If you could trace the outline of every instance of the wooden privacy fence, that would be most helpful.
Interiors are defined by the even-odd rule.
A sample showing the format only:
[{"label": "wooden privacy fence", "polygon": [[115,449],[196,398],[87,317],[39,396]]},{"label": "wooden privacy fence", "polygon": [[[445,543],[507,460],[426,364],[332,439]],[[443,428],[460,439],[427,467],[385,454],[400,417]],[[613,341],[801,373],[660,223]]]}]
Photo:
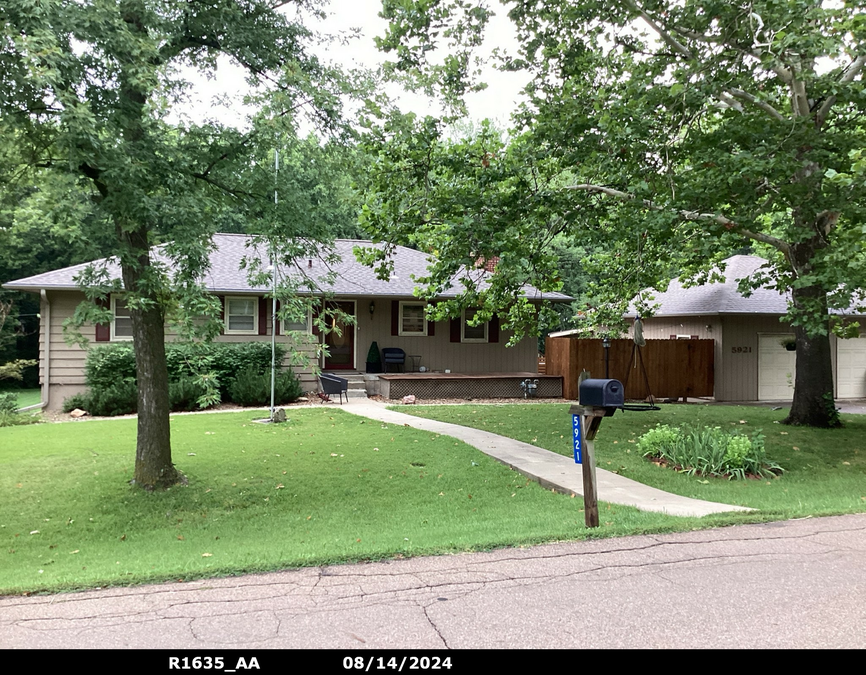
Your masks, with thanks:
[{"label": "wooden privacy fence", "polygon": [[[643,400],[651,393],[655,398],[710,397],[714,395],[714,341],[705,339],[673,340],[647,340],[645,346],[640,348],[651,392],[647,388],[637,352],[633,355],[633,341],[629,339],[611,340],[609,355],[609,377],[626,383],[625,398],[635,400]],[[563,398],[578,400],[578,377],[582,370],[588,370],[593,378],[605,378],[604,347],[601,339],[547,338],[545,348],[546,374],[563,376]]]}]

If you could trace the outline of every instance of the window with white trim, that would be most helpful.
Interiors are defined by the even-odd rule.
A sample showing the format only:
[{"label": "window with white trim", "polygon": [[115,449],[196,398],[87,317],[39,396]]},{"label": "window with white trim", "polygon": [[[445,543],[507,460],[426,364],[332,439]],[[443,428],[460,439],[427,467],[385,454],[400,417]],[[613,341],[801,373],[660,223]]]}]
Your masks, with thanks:
[{"label": "window with white trim", "polygon": [[478,325],[474,326],[468,324],[476,315],[479,310],[470,308],[463,311],[463,318],[461,326],[461,342],[468,343],[488,343],[488,322],[484,322]]},{"label": "window with white trim", "polygon": [[305,319],[298,321],[287,318],[282,320],[281,327],[281,333],[285,335],[292,331],[298,331],[306,333],[312,333],[311,309],[307,309]]},{"label": "window with white trim", "polygon": [[401,301],[399,307],[399,329],[398,334],[401,336],[427,336],[428,330],[426,315],[426,303],[422,302]]},{"label": "window with white trim", "polygon": [[258,333],[258,297],[232,297],[226,296],[225,301],[224,315],[225,319],[225,334],[250,334],[254,335]]},{"label": "window with white trim", "polygon": [[126,303],[126,300],[116,295],[111,295],[111,305],[112,319],[110,327],[110,340],[115,341],[132,340],[133,336],[131,315]]}]

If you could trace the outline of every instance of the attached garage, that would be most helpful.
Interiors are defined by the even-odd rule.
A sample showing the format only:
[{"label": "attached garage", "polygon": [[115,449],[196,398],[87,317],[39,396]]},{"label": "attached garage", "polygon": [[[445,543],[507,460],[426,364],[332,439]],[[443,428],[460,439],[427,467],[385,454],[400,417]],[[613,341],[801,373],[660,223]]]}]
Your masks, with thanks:
[{"label": "attached garage", "polygon": [[793,400],[796,360],[796,351],[788,351],[784,343],[795,338],[793,334],[760,334],[758,338],[758,400]]},{"label": "attached garage", "polygon": [[858,338],[837,340],[837,397],[841,399],[850,398],[866,398],[866,335],[862,335]]},{"label": "attached garage", "polygon": [[[697,286],[687,286],[675,278],[663,292],[649,290],[645,294],[657,307],[653,316],[643,320],[643,334],[646,339],[675,338],[683,334],[714,340],[714,398],[719,401],[791,401],[793,397],[797,358],[797,351],[788,351],[783,343],[793,338],[793,328],[784,321],[790,297],[771,288],[757,288],[747,297],[739,293],[739,280],[755,276],[768,262],[755,256],[737,255],[725,260],[724,281]],[[849,321],[859,321],[861,337],[845,340],[829,336],[836,398],[842,399],[866,398],[866,314],[862,307],[852,307],[843,312],[834,312]],[[677,368],[679,364],[671,363],[670,368]],[[633,312],[625,316],[634,318]]]}]

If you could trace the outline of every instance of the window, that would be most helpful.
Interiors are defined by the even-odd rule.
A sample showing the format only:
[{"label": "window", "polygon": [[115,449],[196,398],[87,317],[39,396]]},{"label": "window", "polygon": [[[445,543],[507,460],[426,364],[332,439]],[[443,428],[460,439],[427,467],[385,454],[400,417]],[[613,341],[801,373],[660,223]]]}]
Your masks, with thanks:
[{"label": "window", "polygon": [[112,315],[110,340],[114,341],[131,340],[133,337],[131,316],[125,300],[118,296],[111,295],[111,307]]},{"label": "window", "polygon": [[399,336],[426,336],[428,333],[427,322],[425,314],[426,307],[426,303],[420,302],[400,302],[399,313]]},{"label": "window", "polygon": [[257,334],[258,330],[258,297],[225,297],[225,334]]},{"label": "window", "polygon": [[462,324],[461,341],[465,343],[484,343],[488,342],[488,323],[484,322],[478,325],[474,326],[468,324],[477,315],[478,309],[466,309],[464,311]]},{"label": "window", "polygon": [[295,320],[291,320],[287,318],[282,320],[282,326],[281,333],[284,335],[291,331],[298,331],[308,333],[312,333],[311,320],[311,311],[307,309],[305,318],[299,321]]}]

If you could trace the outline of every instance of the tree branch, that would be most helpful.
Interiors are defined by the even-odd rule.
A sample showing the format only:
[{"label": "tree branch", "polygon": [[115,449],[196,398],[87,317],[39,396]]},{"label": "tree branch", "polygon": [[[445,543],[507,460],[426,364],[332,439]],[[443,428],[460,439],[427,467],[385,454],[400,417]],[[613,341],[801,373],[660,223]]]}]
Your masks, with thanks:
[{"label": "tree branch", "polygon": [[[789,255],[790,247],[788,243],[766,234],[751,231],[720,214],[703,213],[689,210],[669,210],[685,220],[694,221],[714,222],[721,225],[726,229],[733,231],[746,237],[772,246],[786,255]],[[624,201],[636,202],[648,209],[655,211],[669,211],[664,207],[660,206],[649,200],[639,199],[634,195],[604,186],[583,183],[564,187],[565,189],[576,190],[605,194]]]},{"label": "tree branch", "polygon": [[[682,36],[709,44],[729,47],[744,56],[749,56],[760,62],[762,61],[762,55],[760,52],[745,48],[732,42],[722,39],[717,39],[675,26],[671,29]],[[793,72],[788,68],[775,64],[768,67],[782,79],[785,84],[790,84],[793,80]]]},{"label": "tree branch", "polygon": [[678,41],[658,24],[641,8],[632,0],[627,0],[626,4],[639,14],[639,15],[659,36],[672,50],[687,58],[693,58],[692,52]]},{"label": "tree branch", "polygon": [[726,93],[737,99],[745,101],[754,105],[767,113],[771,116],[780,121],[785,121],[786,118],[773,107],[769,104],[756,98],[754,95],[739,89],[729,89]]},{"label": "tree branch", "polygon": [[[840,83],[846,84],[851,82],[863,69],[866,64],[866,55],[859,55],[849,65],[840,79]],[[833,106],[837,99],[836,95],[831,95],[826,99],[817,112],[815,120],[815,124],[818,129],[822,127],[829,113],[830,108]]]},{"label": "tree branch", "polygon": [[102,171],[86,163],[82,163],[79,168],[84,175],[92,180],[95,186],[103,199],[108,196],[108,188],[105,182],[101,180]]},{"label": "tree branch", "polygon": [[[216,165],[223,161],[232,157],[243,148],[249,144],[258,135],[258,130],[254,129],[241,138],[239,142],[228,149],[224,150],[221,154],[208,164],[206,168],[198,174],[192,174],[197,178],[203,179],[209,175]],[[312,102],[313,99],[308,98],[291,107],[286,109],[275,115],[275,119],[281,118]]]},{"label": "tree branch", "polygon": [[192,177],[207,183],[235,197],[243,196],[244,197],[261,197],[261,195],[255,195],[252,193],[246,191],[233,189],[203,173],[191,173]]}]

